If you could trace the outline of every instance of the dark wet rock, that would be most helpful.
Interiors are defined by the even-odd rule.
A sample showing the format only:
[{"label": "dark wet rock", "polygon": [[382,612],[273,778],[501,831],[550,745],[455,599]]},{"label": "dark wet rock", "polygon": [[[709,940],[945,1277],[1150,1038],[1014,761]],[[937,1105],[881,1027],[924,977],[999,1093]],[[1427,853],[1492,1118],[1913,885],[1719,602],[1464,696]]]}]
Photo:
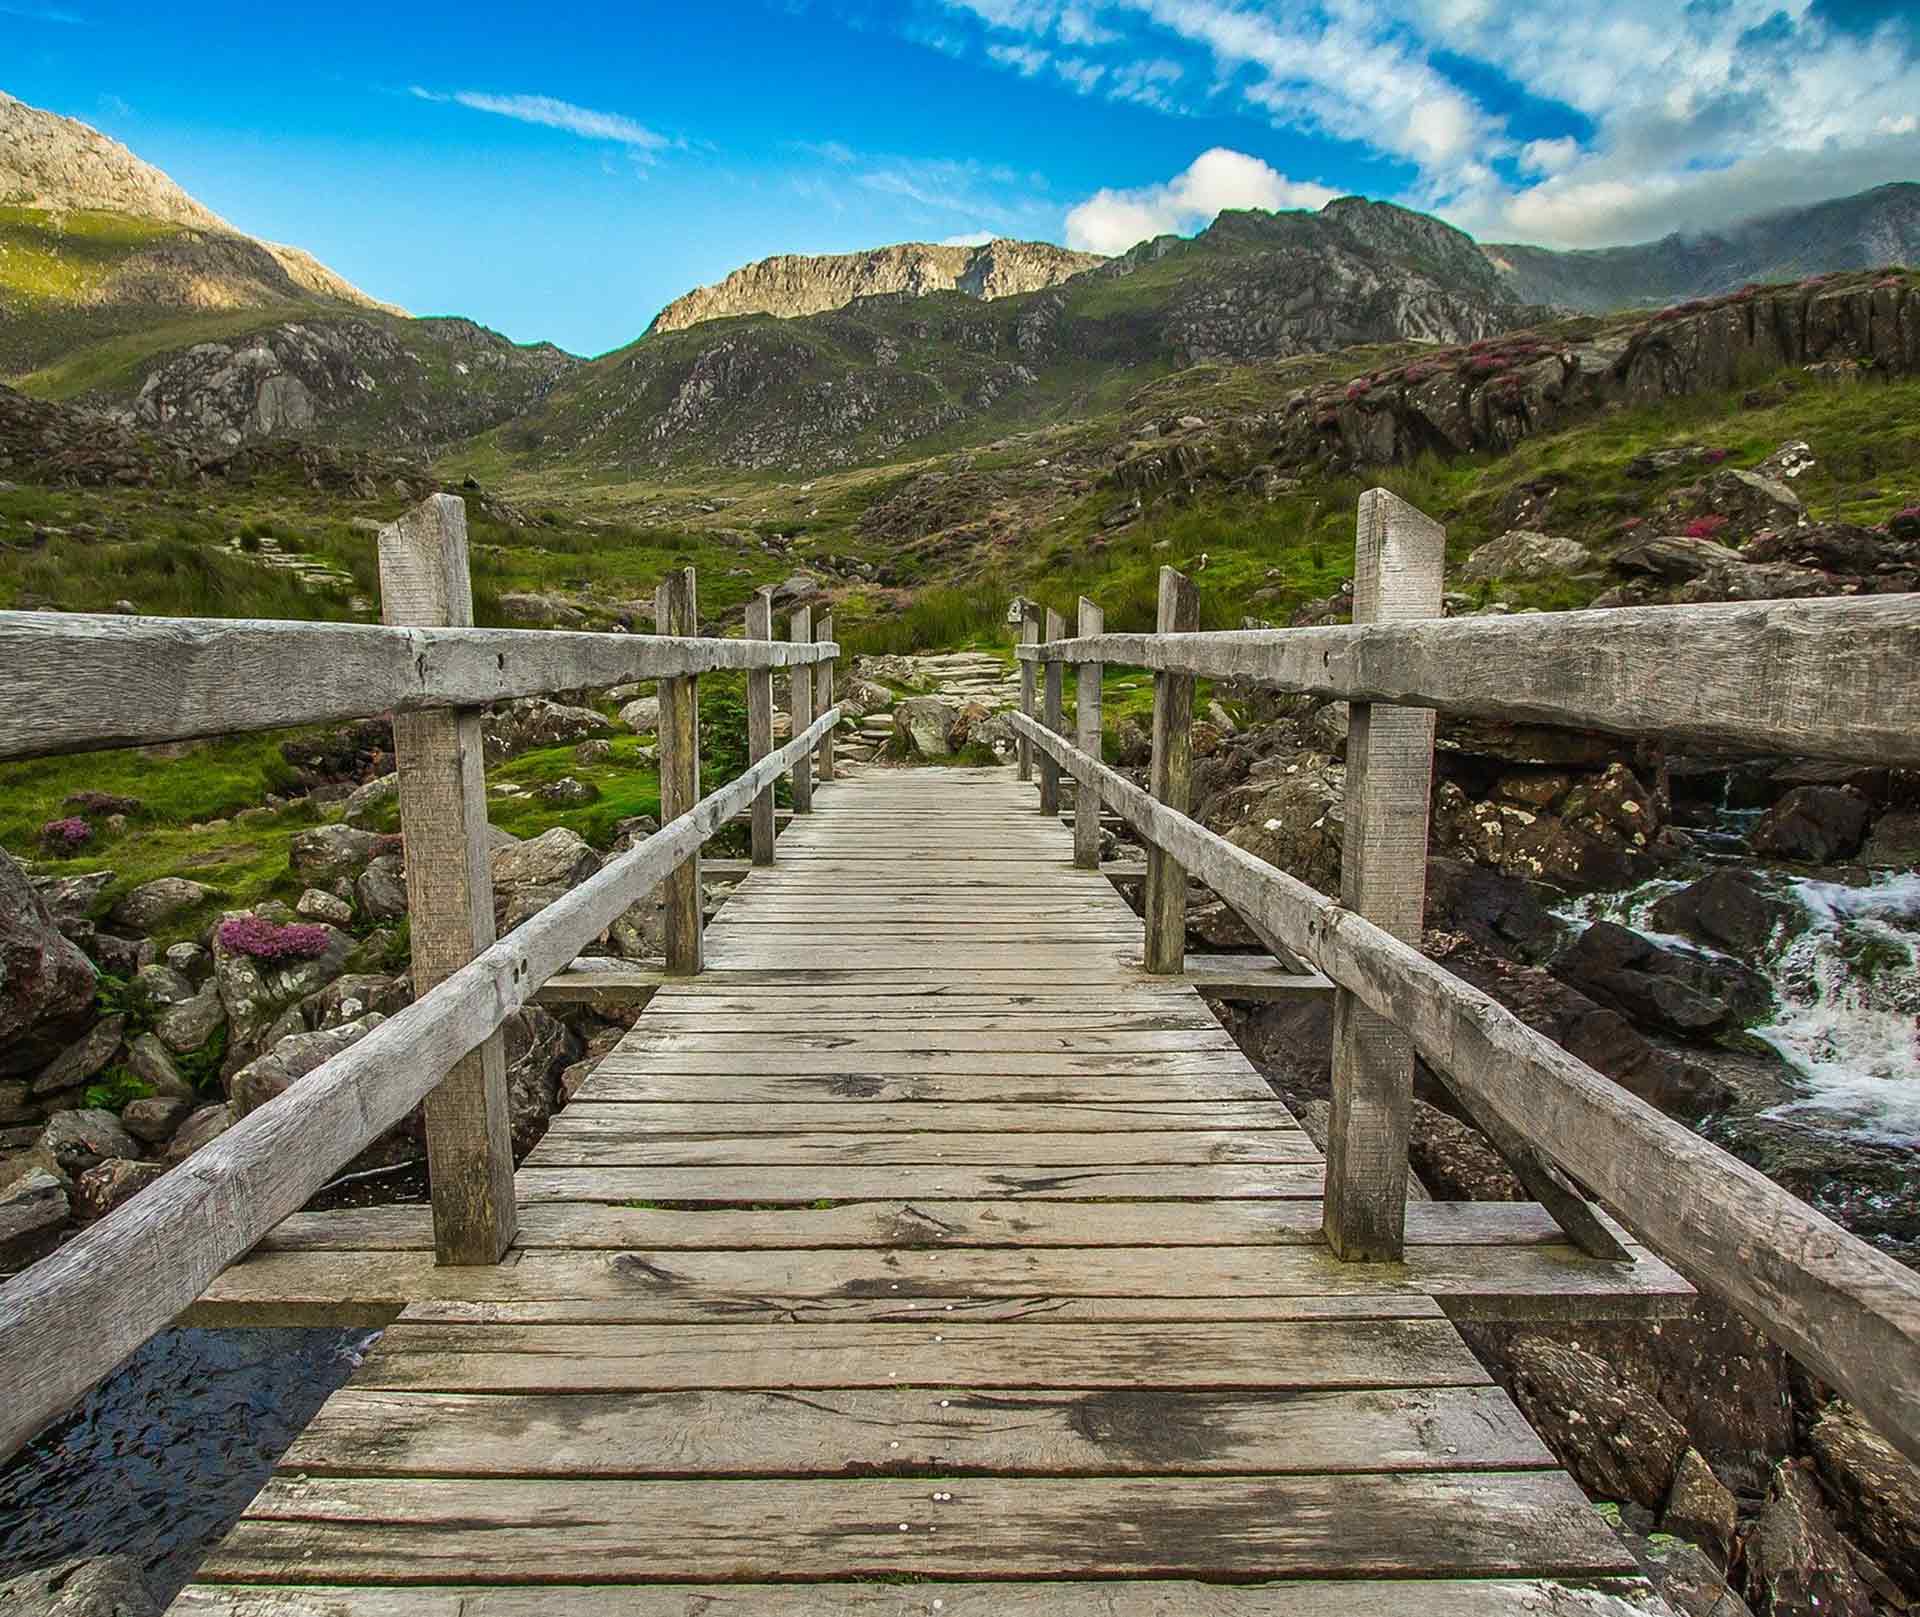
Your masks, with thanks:
[{"label": "dark wet rock", "polygon": [[557,1105],[561,1075],[578,1056],[578,1044],[564,1025],[540,1007],[528,1007],[510,1017],[504,1025],[509,1107],[516,1158],[524,1155],[540,1140]]},{"label": "dark wet rock", "polygon": [[119,1051],[126,1021],[123,1015],[108,1017],[97,1023],[77,1041],[59,1054],[32,1082],[31,1089],[34,1095],[47,1095],[75,1088],[86,1083],[104,1068]]},{"label": "dark wet rock", "polygon": [[1344,830],[1346,768],[1323,755],[1304,752],[1276,773],[1265,773],[1228,792],[1225,805],[1210,811],[1216,821],[1227,815],[1235,822],[1225,833],[1227,840],[1327,894],[1336,896],[1340,890],[1340,861]]},{"label": "dark wet rock", "polygon": [[1776,934],[1791,935],[1805,928],[1807,917],[1802,907],[1767,893],[1759,876],[1749,869],[1727,867],[1657,901],[1650,911],[1651,922],[1661,931],[1684,934],[1705,945],[1753,959],[1763,955]]},{"label": "dark wet rock", "polygon": [[1824,864],[1849,858],[1860,851],[1872,812],[1866,800],[1855,791],[1838,787],[1802,786],[1787,793],[1754,827],[1750,840],[1755,851],[1763,856]]},{"label": "dark wet rock", "polygon": [[154,1095],[135,1099],[122,1108],[120,1118],[123,1127],[135,1138],[149,1145],[161,1145],[170,1139],[192,1110],[186,1100],[171,1095]]},{"label": "dark wet rock", "polygon": [[[50,1170],[35,1167],[0,1188],[0,1270],[17,1270],[51,1251],[72,1216],[67,1185]],[[4,1600],[4,1585],[0,1585],[0,1600]]]},{"label": "dark wet rock", "polygon": [[89,1221],[103,1218],[161,1177],[165,1170],[159,1163],[111,1157],[78,1175],[72,1200],[76,1217]]},{"label": "dark wet rock", "polygon": [[1534,1332],[1512,1341],[1506,1358],[1514,1398],[1547,1445],[1588,1492],[1601,1498],[1630,1501],[1653,1510],[1664,1505],[1689,1442],[1686,1428],[1644,1387],[1620,1376],[1609,1359],[1583,1345]]},{"label": "dark wet rock", "polygon": [[162,1159],[168,1166],[176,1165],[224,1133],[237,1120],[232,1105],[222,1103],[202,1107],[191,1113],[172,1138]]},{"label": "dark wet rock", "polygon": [[1786,1463],[1778,1469],[1758,1519],[1745,1544],[1748,1596],[1759,1617],[1875,1617],[1876,1604],[1854,1566],[1847,1545],[1835,1526],[1816,1481],[1802,1463]]},{"label": "dark wet rock", "polygon": [[106,1159],[118,1157],[137,1160],[142,1156],[140,1147],[112,1112],[97,1108],[81,1108],[56,1112],[49,1119],[41,1137],[42,1148],[67,1174],[78,1174]]},{"label": "dark wet rock", "polygon": [[131,1555],[111,1555],[89,1559],[75,1559],[26,1572],[0,1583],[0,1611],[11,1617],[159,1617],[162,1607],[147,1582],[141,1564]]},{"label": "dark wet rock", "polygon": [[1848,1404],[1837,1402],[1828,1405],[1811,1428],[1808,1441],[1838,1516],[1887,1570],[1910,1588],[1920,1587],[1920,1469],[1896,1450]]},{"label": "dark wet rock", "polygon": [[85,1030],[95,998],[96,974],[84,954],[60,932],[48,908],[12,858],[0,850],[0,1078],[29,1073],[41,1068]]},{"label": "dark wet rock", "polygon": [[1709,1552],[1719,1567],[1725,1568],[1730,1562],[1738,1525],[1738,1504],[1732,1492],[1721,1482],[1699,1451],[1689,1447],[1678,1462],[1661,1518],[1661,1531],[1697,1544]]},{"label": "dark wet rock", "polygon": [[1633,1020],[1687,1037],[1706,1038],[1744,1026],[1764,1015],[1771,1006],[1771,991],[1763,976],[1725,957],[1696,954],[1666,947],[1612,922],[1596,922],[1585,930],[1555,958],[1550,969],[1556,977]]},{"label": "dark wet rock", "polygon": [[1873,868],[1911,869],[1920,868],[1920,813],[1896,812],[1882,815],[1875,824],[1862,855],[1863,862]]},{"label": "dark wet rock", "polygon": [[1527,883],[1457,860],[1434,858],[1428,860],[1424,925],[1430,929],[1463,934],[1496,953],[1530,964],[1542,963],[1559,947],[1565,929],[1548,911]]},{"label": "dark wet rock", "polygon": [[1753,1617],[1741,1596],[1726,1584],[1721,1568],[1695,1542],[1663,1532],[1644,1536],[1618,1524],[1616,1530],[1629,1547],[1652,1586],[1677,1617]]}]

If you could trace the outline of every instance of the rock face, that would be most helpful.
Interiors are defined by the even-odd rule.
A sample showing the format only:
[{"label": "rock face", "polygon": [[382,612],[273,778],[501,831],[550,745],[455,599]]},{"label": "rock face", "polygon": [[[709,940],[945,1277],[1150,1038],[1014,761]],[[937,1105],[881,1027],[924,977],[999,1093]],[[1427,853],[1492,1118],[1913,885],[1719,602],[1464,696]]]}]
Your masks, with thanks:
[{"label": "rock face", "polygon": [[1592,554],[1575,540],[1524,530],[1513,530],[1478,548],[1466,560],[1460,576],[1466,582],[1489,581],[1500,578],[1540,579],[1578,572],[1592,564]]},{"label": "rock face", "polygon": [[13,1617],[159,1617],[161,1608],[137,1559],[127,1554],[88,1559],[75,1559],[24,1573],[0,1583],[0,1609]]},{"label": "rock face", "polygon": [[1626,928],[1606,921],[1590,925],[1552,964],[1555,976],[1637,1021],[1684,1036],[1708,1039],[1757,1019],[1771,1006],[1771,992],[1764,978],[1733,961],[1661,946]]},{"label": "rock face", "polygon": [[92,966],[78,948],[59,932],[49,911],[12,858],[0,850],[0,1078],[34,1071],[56,1056],[84,1027],[95,996],[96,978]]},{"label": "rock face", "polygon": [[1746,1545],[1749,1600],[1761,1617],[1798,1617],[1804,1613],[1830,1614],[1834,1617],[1871,1617],[1880,1609],[1854,1568],[1844,1540],[1837,1531],[1814,1478],[1802,1467],[1792,1463],[1780,1466],[1756,1526]]},{"label": "rock face", "polygon": [[1787,793],[1755,826],[1750,839],[1756,852],[1775,857],[1819,863],[1848,858],[1860,851],[1871,816],[1870,805],[1857,793],[1841,787],[1800,786]]},{"label": "rock face", "polygon": [[997,239],[978,247],[911,243],[842,255],[779,255],[744,266],[714,285],[697,289],[667,304],[650,326],[649,335],[681,330],[704,321],[740,315],[763,314],[788,318],[839,309],[859,298],[883,294],[923,295],[954,290],[985,300],[1052,287],[1074,275],[1105,262],[1100,256],[1069,251],[1047,243]]}]

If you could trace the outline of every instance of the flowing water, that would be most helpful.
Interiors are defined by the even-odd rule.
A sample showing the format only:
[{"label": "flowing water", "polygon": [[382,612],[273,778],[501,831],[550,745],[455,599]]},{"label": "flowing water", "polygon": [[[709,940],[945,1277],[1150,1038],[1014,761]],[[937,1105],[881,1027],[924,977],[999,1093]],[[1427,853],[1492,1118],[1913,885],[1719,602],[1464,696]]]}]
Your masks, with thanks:
[{"label": "flowing water", "polygon": [[216,1330],[176,1329],[154,1337],[77,1409],[0,1469],[0,1579],[76,1556],[128,1553],[144,1564],[156,1594],[168,1600],[264,1483],[272,1467],[331,1392],[345,1382],[376,1334],[361,1330],[250,1329]]}]

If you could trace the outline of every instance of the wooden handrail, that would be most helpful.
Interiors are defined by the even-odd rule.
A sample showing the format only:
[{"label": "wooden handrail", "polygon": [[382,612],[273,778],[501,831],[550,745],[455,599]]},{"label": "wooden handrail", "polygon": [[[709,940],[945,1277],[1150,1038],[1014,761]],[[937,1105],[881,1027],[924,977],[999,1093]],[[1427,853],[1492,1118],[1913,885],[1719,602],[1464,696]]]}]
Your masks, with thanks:
[{"label": "wooden handrail", "polygon": [[1244,682],[1351,701],[1432,708],[1467,717],[1670,737],[1802,756],[1898,765],[1920,764],[1920,594],[1795,601],[1642,607],[1310,628],[1169,634],[1112,633],[1016,647],[1021,664],[1098,662]]},{"label": "wooden handrail", "polygon": [[1074,778],[1243,916],[1256,933],[1276,938],[1405,1034],[1428,1063],[1446,1074],[1472,1108],[1492,1115],[1586,1184],[1647,1243],[1846,1394],[1908,1457],[1920,1462],[1920,1278],[1760,1174],[1621,1088],[1414,947],[1158,801],[1126,778],[1024,715],[1011,716],[1017,734],[1056,759]]},{"label": "wooden handrail", "polygon": [[523,629],[457,628],[432,629],[290,621],[168,618],[0,611],[0,668],[6,669],[8,702],[0,711],[0,761],[343,721],[378,713],[473,707],[534,695],[723,671],[808,666],[837,658],[837,644]]},{"label": "wooden handrail", "polygon": [[455,1064],[490,1036],[552,976],[787,769],[798,767],[841,716],[838,707],[478,955],[435,988],[195,1153],[189,1165],[171,1174],[0,1288],[0,1361],[8,1366],[9,1396],[0,1406],[0,1459],[4,1459],[194,1301],[215,1277],[315,1194],[344,1164],[412,1110]]}]

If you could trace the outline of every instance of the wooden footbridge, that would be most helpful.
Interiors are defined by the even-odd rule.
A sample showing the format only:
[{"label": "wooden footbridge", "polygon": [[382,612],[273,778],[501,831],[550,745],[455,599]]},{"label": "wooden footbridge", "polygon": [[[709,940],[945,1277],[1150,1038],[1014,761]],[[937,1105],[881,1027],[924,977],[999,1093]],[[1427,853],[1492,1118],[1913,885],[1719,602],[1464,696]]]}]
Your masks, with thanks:
[{"label": "wooden footbridge", "polygon": [[[0,1293],[0,1345],[16,1395],[0,1415],[0,1450],[12,1450],[167,1322],[371,1321],[387,1329],[175,1605],[180,1612],[317,1617],[693,1617],[693,1613],[1355,1617],[1406,1611],[1606,1617],[1665,1611],[1614,1536],[1464,1344],[1455,1320],[1662,1316],[1709,1284],[1857,1402],[1910,1454],[1920,1452],[1920,1290],[1913,1276],[1549,1043],[1417,951],[1435,707],[1915,764],[1920,602],[1909,598],[1442,622],[1439,530],[1381,493],[1362,501],[1355,629],[1198,635],[1186,581],[1164,575],[1159,633],[1105,636],[1088,602],[1076,638],[1032,625],[1020,771],[833,769],[830,627],[777,642],[763,595],[741,640],[697,635],[690,576],[662,586],[657,637],[469,629],[459,502],[435,499],[382,535],[388,629],[0,615],[17,693],[63,685],[96,701],[0,714],[0,757],[395,711],[418,1001]],[[476,713],[485,701],[641,677],[662,679],[664,829],[502,940],[492,938]],[[1342,904],[1333,904],[1187,818],[1185,738],[1195,674],[1325,692],[1353,704]],[[1325,1158],[1216,1021],[1183,954],[1187,877],[1227,899],[1274,952],[1259,991],[1334,995],[1335,1102]],[[647,995],[636,1025],[513,1170],[497,1029],[515,1009],[553,990]],[[1538,1199],[1509,1205],[1409,1201],[1405,1145],[1416,1052],[1497,1143]],[[424,1099],[435,1203],[320,1214],[297,1211],[345,1162]],[[1100,666],[1127,662],[1157,674],[1152,791],[1098,761]],[[699,798],[695,677],[747,668],[753,763],[738,780]],[[669,958],[650,973],[575,958],[632,904],[665,887]],[[738,813],[752,820],[754,867],[705,927],[699,847]],[[1098,868],[1103,808],[1149,847],[1144,925]],[[266,643],[313,677],[239,693],[232,671]],[[773,669],[789,671],[794,739],[773,745]],[[799,814],[775,843],[772,783],[786,772]],[[1065,669],[1078,671],[1074,741],[1064,724]]]}]

